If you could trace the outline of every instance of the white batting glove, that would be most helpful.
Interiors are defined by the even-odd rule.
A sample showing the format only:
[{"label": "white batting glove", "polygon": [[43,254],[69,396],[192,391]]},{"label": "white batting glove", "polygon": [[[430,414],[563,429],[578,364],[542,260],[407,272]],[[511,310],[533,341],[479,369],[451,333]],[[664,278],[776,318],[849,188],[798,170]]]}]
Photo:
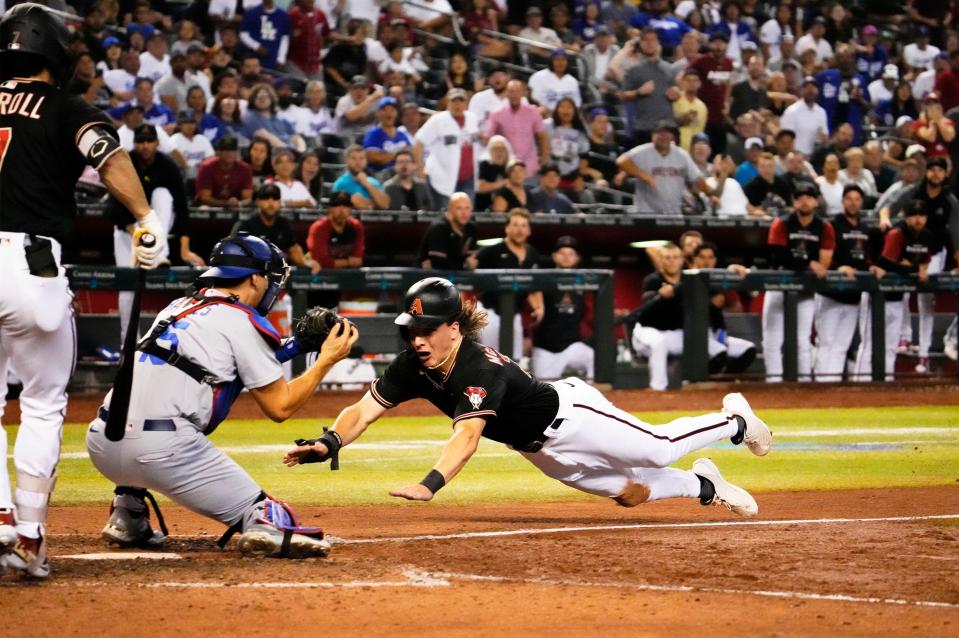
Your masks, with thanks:
[{"label": "white batting glove", "polygon": [[[132,253],[134,266],[149,269],[153,269],[159,266],[162,261],[161,255],[166,254],[167,234],[159,217],[155,211],[151,210],[147,216],[138,221],[133,237]],[[145,232],[152,234],[156,240],[153,246],[144,246],[139,243],[139,236]]]}]

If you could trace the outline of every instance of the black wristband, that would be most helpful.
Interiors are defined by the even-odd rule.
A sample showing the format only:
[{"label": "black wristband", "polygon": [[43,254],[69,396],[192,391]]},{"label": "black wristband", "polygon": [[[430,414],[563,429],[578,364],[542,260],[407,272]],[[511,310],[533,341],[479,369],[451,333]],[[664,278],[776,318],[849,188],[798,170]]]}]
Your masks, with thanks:
[{"label": "black wristband", "polygon": [[317,442],[323,443],[328,449],[328,456],[330,457],[335,456],[342,446],[342,440],[339,434],[332,430],[326,430],[322,436],[317,439]]},{"label": "black wristband", "polygon": [[426,487],[435,495],[441,488],[445,486],[446,481],[442,473],[434,469],[432,469],[420,483],[422,485]]}]

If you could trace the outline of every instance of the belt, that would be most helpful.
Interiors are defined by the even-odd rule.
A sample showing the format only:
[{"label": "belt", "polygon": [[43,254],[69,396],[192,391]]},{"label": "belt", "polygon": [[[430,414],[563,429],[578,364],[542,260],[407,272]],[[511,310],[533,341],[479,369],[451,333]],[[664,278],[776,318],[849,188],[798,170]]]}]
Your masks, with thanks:
[{"label": "belt", "polygon": [[[171,419],[145,419],[143,422],[143,431],[176,431],[177,429],[175,422]],[[102,405],[98,410],[98,418],[105,422],[108,420],[109,412]]]},{"label": "belt", "polygon": [[556,418],[544,431],[524,446],[513,446],[513,449],[525,453],[536,453],[540,451],[545,443],[551,437],[546,433],[551,430],[558,430],[558,429],[566,419],[564,418]]}]

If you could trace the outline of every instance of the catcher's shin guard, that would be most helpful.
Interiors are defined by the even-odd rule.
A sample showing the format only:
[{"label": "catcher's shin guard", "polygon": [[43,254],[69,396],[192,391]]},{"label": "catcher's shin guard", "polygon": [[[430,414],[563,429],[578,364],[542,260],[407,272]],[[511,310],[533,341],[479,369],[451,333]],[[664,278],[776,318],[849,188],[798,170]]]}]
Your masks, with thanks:
[{"label": "catcher's shin guard", "polygon": [[[144,489],[127,487],[118,487],[114,490],[116,495],[111,504],[109,520],[101,532],[101,538],[109,544],[114,544],[124,548],[131,547],[150,549],[161,547],[169,533],[153,495]],[[150,524],[150,518],[146,500],[151,502],[157,515],[158,523],[162,531],[153,530]]]},{"label": "catcher's shin guard", "polygon": [[238,549],[244,556],[261,557],[296,558],[325,557],[331,549],[329,542],[324,540],[322,528],[304,527],[299,524],[291,508],[283,502],[268,497],[255,504],[242,521],[243,530],[238,542]]}]

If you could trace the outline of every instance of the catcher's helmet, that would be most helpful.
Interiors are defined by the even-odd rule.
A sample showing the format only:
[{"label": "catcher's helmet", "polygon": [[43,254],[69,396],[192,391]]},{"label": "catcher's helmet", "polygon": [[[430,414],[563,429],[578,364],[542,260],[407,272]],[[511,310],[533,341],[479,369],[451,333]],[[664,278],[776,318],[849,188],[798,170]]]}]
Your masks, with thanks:
[{"label": "catcher's helmet", "polygon": [[[25,3],[14,6],[5,13],[0,21],[0,70],[14,65],[8,64],[18,57],[32,56],[41,59],[60,87],[65,85],[73,75],[74,58],[70,45],[70,33],[62,21],[38,3]],[[8,79],[5,71],[1,79]]]},{"label": "catcher's helmet", "polygon": [[394,323],[406,328],[429,329],[435,328],[442,324],[456,319],[462,311],[462,303],[459,292],[449,280],[439,277],[429,277],[419,281],[409,288],[404,297],[404,311],[396,317]]},{"label": "catcher's helmet", "polygon": [[260,314],[265,316],[274,304],[290,273],[290,269],[285,260],[283,253],[271,242],[245,232],[239,232],[221,240],[214,246],[209,262],[211,267],[198,277],[198,281],[209,280],[239,280],[254,274],[261,274],[266,276],[269,283],[268,289],[255,309]]}]

